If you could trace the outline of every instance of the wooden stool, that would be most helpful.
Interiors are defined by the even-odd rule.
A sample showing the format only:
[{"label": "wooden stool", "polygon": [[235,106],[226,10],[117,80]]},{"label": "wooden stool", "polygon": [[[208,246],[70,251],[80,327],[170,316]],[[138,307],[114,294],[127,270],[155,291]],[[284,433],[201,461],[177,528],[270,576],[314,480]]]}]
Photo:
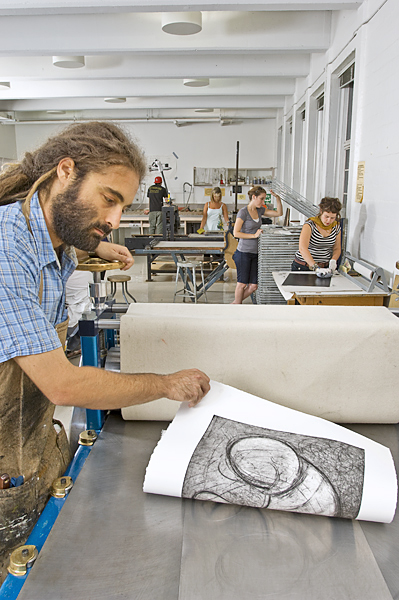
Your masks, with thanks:
[{"label": "wooden stool", "polygon": [[[197,303],[199,290],[198,292],[196,281],[196,269],[200,268],[202,287],[199,293],[204,293],[206,303],[207,301],[207,297],[205,287],[203,268],[203,262],[196,260],[186,261],[188,260],[181,260],[176,262],[177,269],[176,276],[174,297],[173,301],[174,303],[177,296],[183,296],[183,302],[185,302],[186,297],[193,299],[195,303]],[[181,290],[177,290],[177,288],[179,273],[183,281],[184,286]],[[192,289],[190,289],[188,277],[192,283]]]},{"label": "wooden stool", "polygon": [[131,276],[118,274],[119,275],[113,275],[108,277],[108,280],[111,284],[111,298],[115,297],[117,289],[117,283],[121,283],[122,290],[122,294],[124,298],[126,303],[128,304],[130,303],[127,296],[133,300],[136,304],[136,300],[129,292],[127,286],[127,282],[131,280]]}]

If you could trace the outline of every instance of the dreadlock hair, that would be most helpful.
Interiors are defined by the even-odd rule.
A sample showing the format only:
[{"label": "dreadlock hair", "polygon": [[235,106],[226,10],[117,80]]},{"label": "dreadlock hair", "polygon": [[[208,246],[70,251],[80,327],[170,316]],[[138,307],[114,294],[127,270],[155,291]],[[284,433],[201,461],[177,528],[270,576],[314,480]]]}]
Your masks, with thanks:
[{"label": "dreadlock hair", "polygon": [[25,197],[39,188],[48,189],[56,177],[57,166],[62,159],[69,157],[74,160],[76,180],[81,180],[90,172],[99,172],[112,165],[120,165],[132,169],[138,175],[140,182],[145,175],[147,170],[143,152],[119,127],[109,122],[93,122],[73,124],[54,136],[49,138],[40,148],[32,152],[27,152],[21,162],[9,165],[0,174],[0,205],[9,204]]}]

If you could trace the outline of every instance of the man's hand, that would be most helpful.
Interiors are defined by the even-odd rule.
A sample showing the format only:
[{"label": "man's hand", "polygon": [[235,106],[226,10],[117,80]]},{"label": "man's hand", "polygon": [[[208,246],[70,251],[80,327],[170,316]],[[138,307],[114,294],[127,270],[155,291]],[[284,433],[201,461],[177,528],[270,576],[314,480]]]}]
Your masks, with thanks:
[{"label": "man's hand", "polygon": [[148,215],[150,211],[148,210],[150,209],[144,209],[144,214],[147,215]]},{"label": "man's hand", "polygon": [[197,369],[188,369],[164,376],[166,392],[165,394],[169,399],[187,403],[191,408],[200,402],[200,401],[210,389],[209,378],[205,373]]},{"label": "man's hand", "polygon": [[124,246],[107,242],[101,242],[96,249],[96,252],[99,257],[110,262],[115,261],[121,261],[126,264],[120,270],[128,270],[134,263],[134,259],[129,250]]}]

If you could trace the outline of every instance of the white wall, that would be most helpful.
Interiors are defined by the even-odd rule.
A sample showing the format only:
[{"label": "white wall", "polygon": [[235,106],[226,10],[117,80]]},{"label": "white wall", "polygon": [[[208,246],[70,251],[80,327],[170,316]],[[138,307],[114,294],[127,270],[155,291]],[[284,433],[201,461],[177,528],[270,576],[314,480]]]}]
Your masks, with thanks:
[{"label": "white wall", "polygon": [[[246,121],[238,125],[221,126],[217,123],[204,123],[178,127],[173,123],[148,123],[126,124],[124,126],[144,150],[150,164],[156,158],[171,165],[172,169],[165,172],[168,187],[177,204],[183,204],[183,182],[193,183],[193,167],[224,168],[235,168],[236,156],[236,142],[240,142],[239,164],[240,168],[264,168],[276,166],[276,134],[275,121],[271,119]],[[23,156],[24,152],[35,148],[60,129],[60,125],[18,125],[16,129],[17,151],[19,159]],[[190,198],[190,204],[195,203],[205,203],[204,188],[195,187],[195,197]],[[226,195],[226,203],[234,203],[234,196]],[[153,183],[154,173],[146,179],[147,185]]]},{"label": "white wall", "polygon": [[11,159],[16,160],[17,156],[17,152],[15,134],[15,125],[4,125],[0,127],[0,157],[4,159]]},{"label": "white wall", "polygon": [[352,203],[350,215],[350,235],[353,251],[359,252],[362,257],[370,260],[392,272],[395,264],[399,259],[399,198],[397,177],[399,164],[399,41],[398,37],[399,19],[399,3],[395,0],[389,0],[374,17],[367,27],[362,58],[363,77],[359,83],[359,96],[358,108],[361,112],[361,121],[356,149],[355,162],[365,160],[365,180],[364,199],[362,204]]},{"label": "white wall", "polygon": [[[296,112],[304,102],[308,108],[311,94],[324,85],[325,103],[325,118],[324,155],[328,158],[324,162],[324,194],[331,194],[332,180],[331,144],[334,128],[331,82],[335,72],[351,56],[355,55],[355,73],[348,208],[348,250],[357,256],[383,267],[391,275],[399,258],[399,203],[396,174],[398,169],[399,148],[399,41],[397,33],[399,26],[399,2],[395,0],[365,0],[357,11],[341,11],[333,13],[330,49],[324,54],[316,54],[312,56],[310,75],[306,78],[298,80],[295,95],[287,99],[285,109],[276,122],[276,130],[282,125],[284,134],[287,119],[292,115],[294,135]],[[365,161],[365,186],[363,203],[355,203],[357,165],[359,161]],[[286,156],[285,161],[290,160],[284,171],[286,184],[291,184],[293,157]],[[295,148],[295,138],[291,143]]]}]

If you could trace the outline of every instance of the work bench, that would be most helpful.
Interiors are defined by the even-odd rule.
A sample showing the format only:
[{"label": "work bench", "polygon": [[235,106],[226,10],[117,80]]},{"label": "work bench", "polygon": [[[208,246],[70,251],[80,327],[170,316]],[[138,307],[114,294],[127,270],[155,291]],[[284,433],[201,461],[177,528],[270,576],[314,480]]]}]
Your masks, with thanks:
[{"label": "work bench", "polygon": [[[71,600],[77,598],[163,600],[243,600],[269,598],[276,600],[328,600],[333,598],[360,600],[388,600],[399,597],[399,571],[397,567],[399,548],[399,516],[390,524],[372,523],[245,507],[146,494],[142,490],[144,475],[151,453],[168,423],[124,421],[118,412],[114,412],[108,418],[19,596],[19,600]],[[397,425],[351,425],[350,428],[390,447],[397,465],[399,454],[399,429]]]},{"label": "work bench", "polygon": [[[387,302],[389,297],[388,293],[376,288],[371,292],[367,292],[356,284],[346,278],[341,274],[337,274],[328,280],[324,280],[317,277],[315,273],[310,272],[295,272],[281,271],[272,273],[277,286],[283,296],[288,304],[313,305],[370,306],[384,306]],[[296,278],[298,281],[304,277],[313,278],[316,285],[301,285],[301,283],[294,283]],[[286,283],[288,276],[292,277],[290,283]],[[328,282],[328,286],[323,285]]]},{"label": "work bench", "polygon": [[199,235],[194,238],[187,238],[183,240],[167,241],[169,240],[154,239],[152,243],[144,248],[131,249],[138,255],[143,255],[147,256],[147,281],[152,281],[152,276],[154,272],[153,263],[159,256],[171,256],[175,264],[180,260],[184,260],[188,257],[211,255],[217,265],[206,275],[205,284],[202,290],[202,284],[198,285],[199,297],[209,289],[216,281],[220,279],[228,268],[224,259],[224,253],[225,243],[222,235],[218,236],[214,241],[209,241],[209,237]]},{"label": "work bench", "polygon": [[[149,215],[144,214],[144,212],[136,213],[132,212],[130,213],[126,213],[122,215],[120,223],[120,228],[129,228],[137,225],[140,229],[140,234],[145,234],[145,229],[149,229]],[[191,233],[190,226],[191,224],[195,224],[195,229],[198,229],[202,220],[202,211],[179,211],[179,216],[184,235]]]}]

